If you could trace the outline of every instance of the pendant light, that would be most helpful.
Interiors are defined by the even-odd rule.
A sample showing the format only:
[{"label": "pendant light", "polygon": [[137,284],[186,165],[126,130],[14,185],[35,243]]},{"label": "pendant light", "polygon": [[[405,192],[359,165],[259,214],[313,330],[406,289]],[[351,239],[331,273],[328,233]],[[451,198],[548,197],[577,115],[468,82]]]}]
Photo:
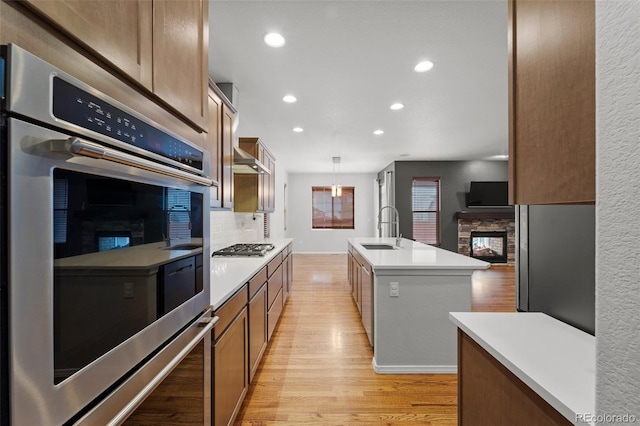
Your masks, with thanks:
[{"label": "pendant light", "polygon": [[340,184],[336,184],[336,164],[338,169],[338,174],[340,171],[340,157],[334,157],[332,158],[333,162],[333,180],[332,189],[331,194],[332,192],[332,197],[341,197],[342,193],[342,188]]}]

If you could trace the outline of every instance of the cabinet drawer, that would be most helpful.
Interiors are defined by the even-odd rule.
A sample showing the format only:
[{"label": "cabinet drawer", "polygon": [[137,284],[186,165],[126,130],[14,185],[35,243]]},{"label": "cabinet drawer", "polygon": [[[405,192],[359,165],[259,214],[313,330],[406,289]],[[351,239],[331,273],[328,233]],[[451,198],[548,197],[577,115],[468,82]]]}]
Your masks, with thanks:
[{"label": "cabinet drawer", "polygon": [[283,308],[282,294],[282,290],[280,290],[275,298],[274,302],[271,306],[268,312],[268,325],[267,323],[268,331],[268,340],[271,340],[272,335],[274,331]]},{"label": "cabinet drawer", "polygon": [[249,298],[250,300],[267,280],[267,267],[263,267],[249,282]]},{"label": "cabinet drawer", "polygon": [[276,297],[283,285],[283,269],[280,265],[276,270],[273,275],[269,278],[267,294],[268,298],[268,305],[269,307],[273,304]]},{"label": "cabinet drawer", "polygon": [[268,276],[271,277],[282,262],[282,252],[280,252],[268,263],[267,268]]},{"label": "cabinet drawer", "polygon": [[220,318],[219,322],[215,326],[213,336],[216,341],[224,332],[234,319],[246,305],[248,301],[247,290],[247,284],[246,284],[238,291],[219,308],[212,313]]}]

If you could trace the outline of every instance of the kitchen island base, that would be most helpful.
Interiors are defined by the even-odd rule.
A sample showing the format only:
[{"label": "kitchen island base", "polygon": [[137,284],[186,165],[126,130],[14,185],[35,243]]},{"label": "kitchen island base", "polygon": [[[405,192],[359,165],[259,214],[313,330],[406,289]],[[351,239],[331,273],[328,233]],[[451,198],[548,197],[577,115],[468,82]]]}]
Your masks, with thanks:
[{"label": "kitchen island base", "polygon": [[[377,373],[384,374],[457,373],[456,339],[456,328],[449,319],[449,311],[471,311],[471,271],[425,271],[381,270],[374,275],[374,351],[373,368]],[[398,296],[391,296],[391,285],[397,285]],[[406,275],[412,273],[421,275]]]}]

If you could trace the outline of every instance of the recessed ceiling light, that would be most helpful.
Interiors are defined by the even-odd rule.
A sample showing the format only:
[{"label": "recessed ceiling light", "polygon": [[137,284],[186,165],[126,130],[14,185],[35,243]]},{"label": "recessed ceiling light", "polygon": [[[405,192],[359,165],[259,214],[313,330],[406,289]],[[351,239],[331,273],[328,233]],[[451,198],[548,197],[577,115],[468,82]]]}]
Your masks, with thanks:
[{"label": "recessed ceiling light", "polygon": [[294,103],[298,100],[297,99],[295,96],[291,95],[287,95],[282,98],[282,100],[285,102],[290,103]]},{"label": "recessed ceiling light", "polygon": [[418,63],[413,69],[417,72],[425,72],[432,69],[434,66],[433,62],[429,61],[425,61]]},{"label": "recessed ceiling light", "polygon": [[404,108],[404,105],[401,103],[395,103],[390,106],[390,109],[395,110],[399,110]]},{"label": "recessed ceiling light", "polygon": [[278,48],[276,47],[281,47],[285,45],[286,41],[284,37],[281,34],[277,33],[269,33],[264,36],[264,41],[268,46]]},{"label": "recessed ceiling light", "polygon": [[304,131],[304,129],[300,127],[296,127],[292,129],[294,131],[292,132],[296,132],[299,133]]},{"label": "recessed ceiling light", "polygon": [[384,131],[380,129],[376,130],[372,133],[375,135],[380,135],[384,134]]},{"label": "recessed ceiling light", "polygon": [[400,154],[399,157],[409,157],[410,155],[411,154],[403,153],[405,154]]}]

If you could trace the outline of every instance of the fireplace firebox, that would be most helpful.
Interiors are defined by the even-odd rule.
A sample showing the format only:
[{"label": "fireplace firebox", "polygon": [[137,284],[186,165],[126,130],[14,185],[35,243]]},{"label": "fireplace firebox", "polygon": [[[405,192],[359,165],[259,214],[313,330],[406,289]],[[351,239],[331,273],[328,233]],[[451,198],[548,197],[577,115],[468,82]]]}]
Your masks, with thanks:
[{"label": "fireplace firebox", "polygon": [[507,263],[507,232],[500,231],[486,232],[480,232],[472,231],[470,235],[470,256],[482,260],[492,263]]}]

